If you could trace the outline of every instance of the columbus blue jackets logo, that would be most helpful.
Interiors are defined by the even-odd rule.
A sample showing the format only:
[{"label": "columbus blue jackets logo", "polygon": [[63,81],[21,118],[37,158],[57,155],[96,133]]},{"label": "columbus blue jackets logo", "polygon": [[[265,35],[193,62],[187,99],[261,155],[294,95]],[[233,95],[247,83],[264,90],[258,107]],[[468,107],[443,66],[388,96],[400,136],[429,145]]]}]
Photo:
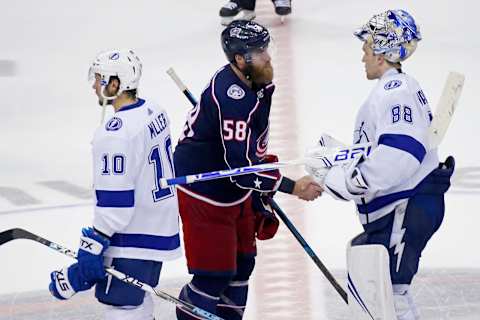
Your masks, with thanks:
[{"label": "columbus blue jackets logo", "polygon": [[402,82],[399,80],[392,80],[388,82],[387,82],[384,87],[385,90],[390,90],[401,86]]},{"label": "columbus blue jackets logo", "polygon": [[245,91],[239,86],[235,84],[234,84],[230,86],[227,91],[227,96],[233,99],[238,100],[242,99],[245,95]]},{"label": "columbus blue jackets logo", "polygon": [[115,131],[119,130],[122,126],[122,121],[120,118],[114,117],[113,118],[109,120],[105,126],[105,129],[108,131]]},{"label": "columbus blue jackets logo", "polygon": [[269,133],[268,126],[267,128],[257,140],[256,152],[256,156],[259,158],[263,158],[266,155],[268,146],[269,137]]}]

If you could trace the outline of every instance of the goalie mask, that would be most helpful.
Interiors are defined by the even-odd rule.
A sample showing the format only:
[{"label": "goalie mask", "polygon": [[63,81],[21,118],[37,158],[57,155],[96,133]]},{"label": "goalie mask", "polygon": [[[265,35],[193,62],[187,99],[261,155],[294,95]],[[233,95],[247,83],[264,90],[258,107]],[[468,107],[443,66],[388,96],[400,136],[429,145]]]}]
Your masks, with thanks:
[{"label": "goalie mask", "polygon": [[[107,100],[112,100],[119,96],[123,91],[137,89],[142,71],[142,63],[136,54],[131,50],[116,50],[112,51],[106,51],[99,54],[97,56],[93,62],[89,70],[89,80],[91,81],[95,79],[95,74],[99,74],[102,88],[101,93],[102,97]],[[104,91],[113,76],[118,77],[120,84],[119,89],[115,97],[106,97]]]},{"label": "goalie mask", "polygon": [[354,35],[363,41],[369,43],[375,54],[384,54],[387,61],[394,63],[402,62],[406,59],[415,51],[417,44],[422,38],[418,27],[415,22],[414,18],[407,12],[403,10],[388,10],[388,11],[375,15],[362,27],[355,31]]}]

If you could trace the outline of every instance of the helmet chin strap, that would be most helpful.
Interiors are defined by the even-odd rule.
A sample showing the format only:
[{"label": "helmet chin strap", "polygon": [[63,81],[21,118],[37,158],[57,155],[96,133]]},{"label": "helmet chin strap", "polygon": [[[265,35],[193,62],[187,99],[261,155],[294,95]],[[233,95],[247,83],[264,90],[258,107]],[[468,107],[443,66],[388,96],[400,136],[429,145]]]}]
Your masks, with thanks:
[{"label": "helmet chin strap", "polygon": [[100,96],[102,97],[102,101],[101,105],[103,106],[108,105],[112,105],[114,100],[118,98],[119,97],[121,92],[117,91],[117,93],[113,96],[106,96],[105,94],[106,86],[102,86],[102,90],[100,90]]},{"label": "helmet chin strap", "polygon": [[104,93],[106,86],[102,86],[102,88],[100,91],[100,96],[102,97],[101,104],[99,100],[99,103],[102,108],[100,123],[100,125],[104,122],[106,111],[106,106],[108,105],[112,105],[114,100],[119,97],[118,91],[117,94],[115,96],[107,97]]}]

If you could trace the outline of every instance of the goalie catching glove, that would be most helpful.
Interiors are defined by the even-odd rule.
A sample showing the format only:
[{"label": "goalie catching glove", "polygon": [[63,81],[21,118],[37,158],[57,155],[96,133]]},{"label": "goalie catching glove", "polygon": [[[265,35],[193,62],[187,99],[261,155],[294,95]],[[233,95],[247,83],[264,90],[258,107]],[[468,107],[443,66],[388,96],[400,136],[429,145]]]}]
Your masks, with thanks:
[{"label": "goalie catching glove", "polygon": [[80,244],[77,258],[78,262],[64,268],[50,273],[51,281],[49,288],[51,294],[55,297],[62,300],[68,299],[78,292],[90,289],[96,282],[105,278],[106,273],[103,264],[103,254],[110,242],[108,238],[102,235],[92,228],[83,228],[80,240]]}]

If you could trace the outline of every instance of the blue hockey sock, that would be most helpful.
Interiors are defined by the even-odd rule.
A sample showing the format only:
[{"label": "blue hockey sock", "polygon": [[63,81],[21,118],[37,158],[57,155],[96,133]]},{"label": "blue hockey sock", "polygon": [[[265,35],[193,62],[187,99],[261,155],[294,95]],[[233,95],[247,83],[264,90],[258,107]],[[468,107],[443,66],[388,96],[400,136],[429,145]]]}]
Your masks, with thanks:
[{"label": "blue hockey sock", "polygon": [[218,314],[221,318],[232,320],[238,320],[242,319],[246,304],[248,293],[248,281],[232,281],[227,289],[222,293],[220,297],[220,301],[217,306]]},{"label": "blue hockey sock", "polygon": [[[217,304],[219,300],[219,297],[211,296],[195,287],[192,283],[189,283],[183,287],[178,298],[203,309],[204,310],[209,312],[215,315]],[[197,317],[186,310],[176,307],[177,320],[186,320],[199,319]]]}]

